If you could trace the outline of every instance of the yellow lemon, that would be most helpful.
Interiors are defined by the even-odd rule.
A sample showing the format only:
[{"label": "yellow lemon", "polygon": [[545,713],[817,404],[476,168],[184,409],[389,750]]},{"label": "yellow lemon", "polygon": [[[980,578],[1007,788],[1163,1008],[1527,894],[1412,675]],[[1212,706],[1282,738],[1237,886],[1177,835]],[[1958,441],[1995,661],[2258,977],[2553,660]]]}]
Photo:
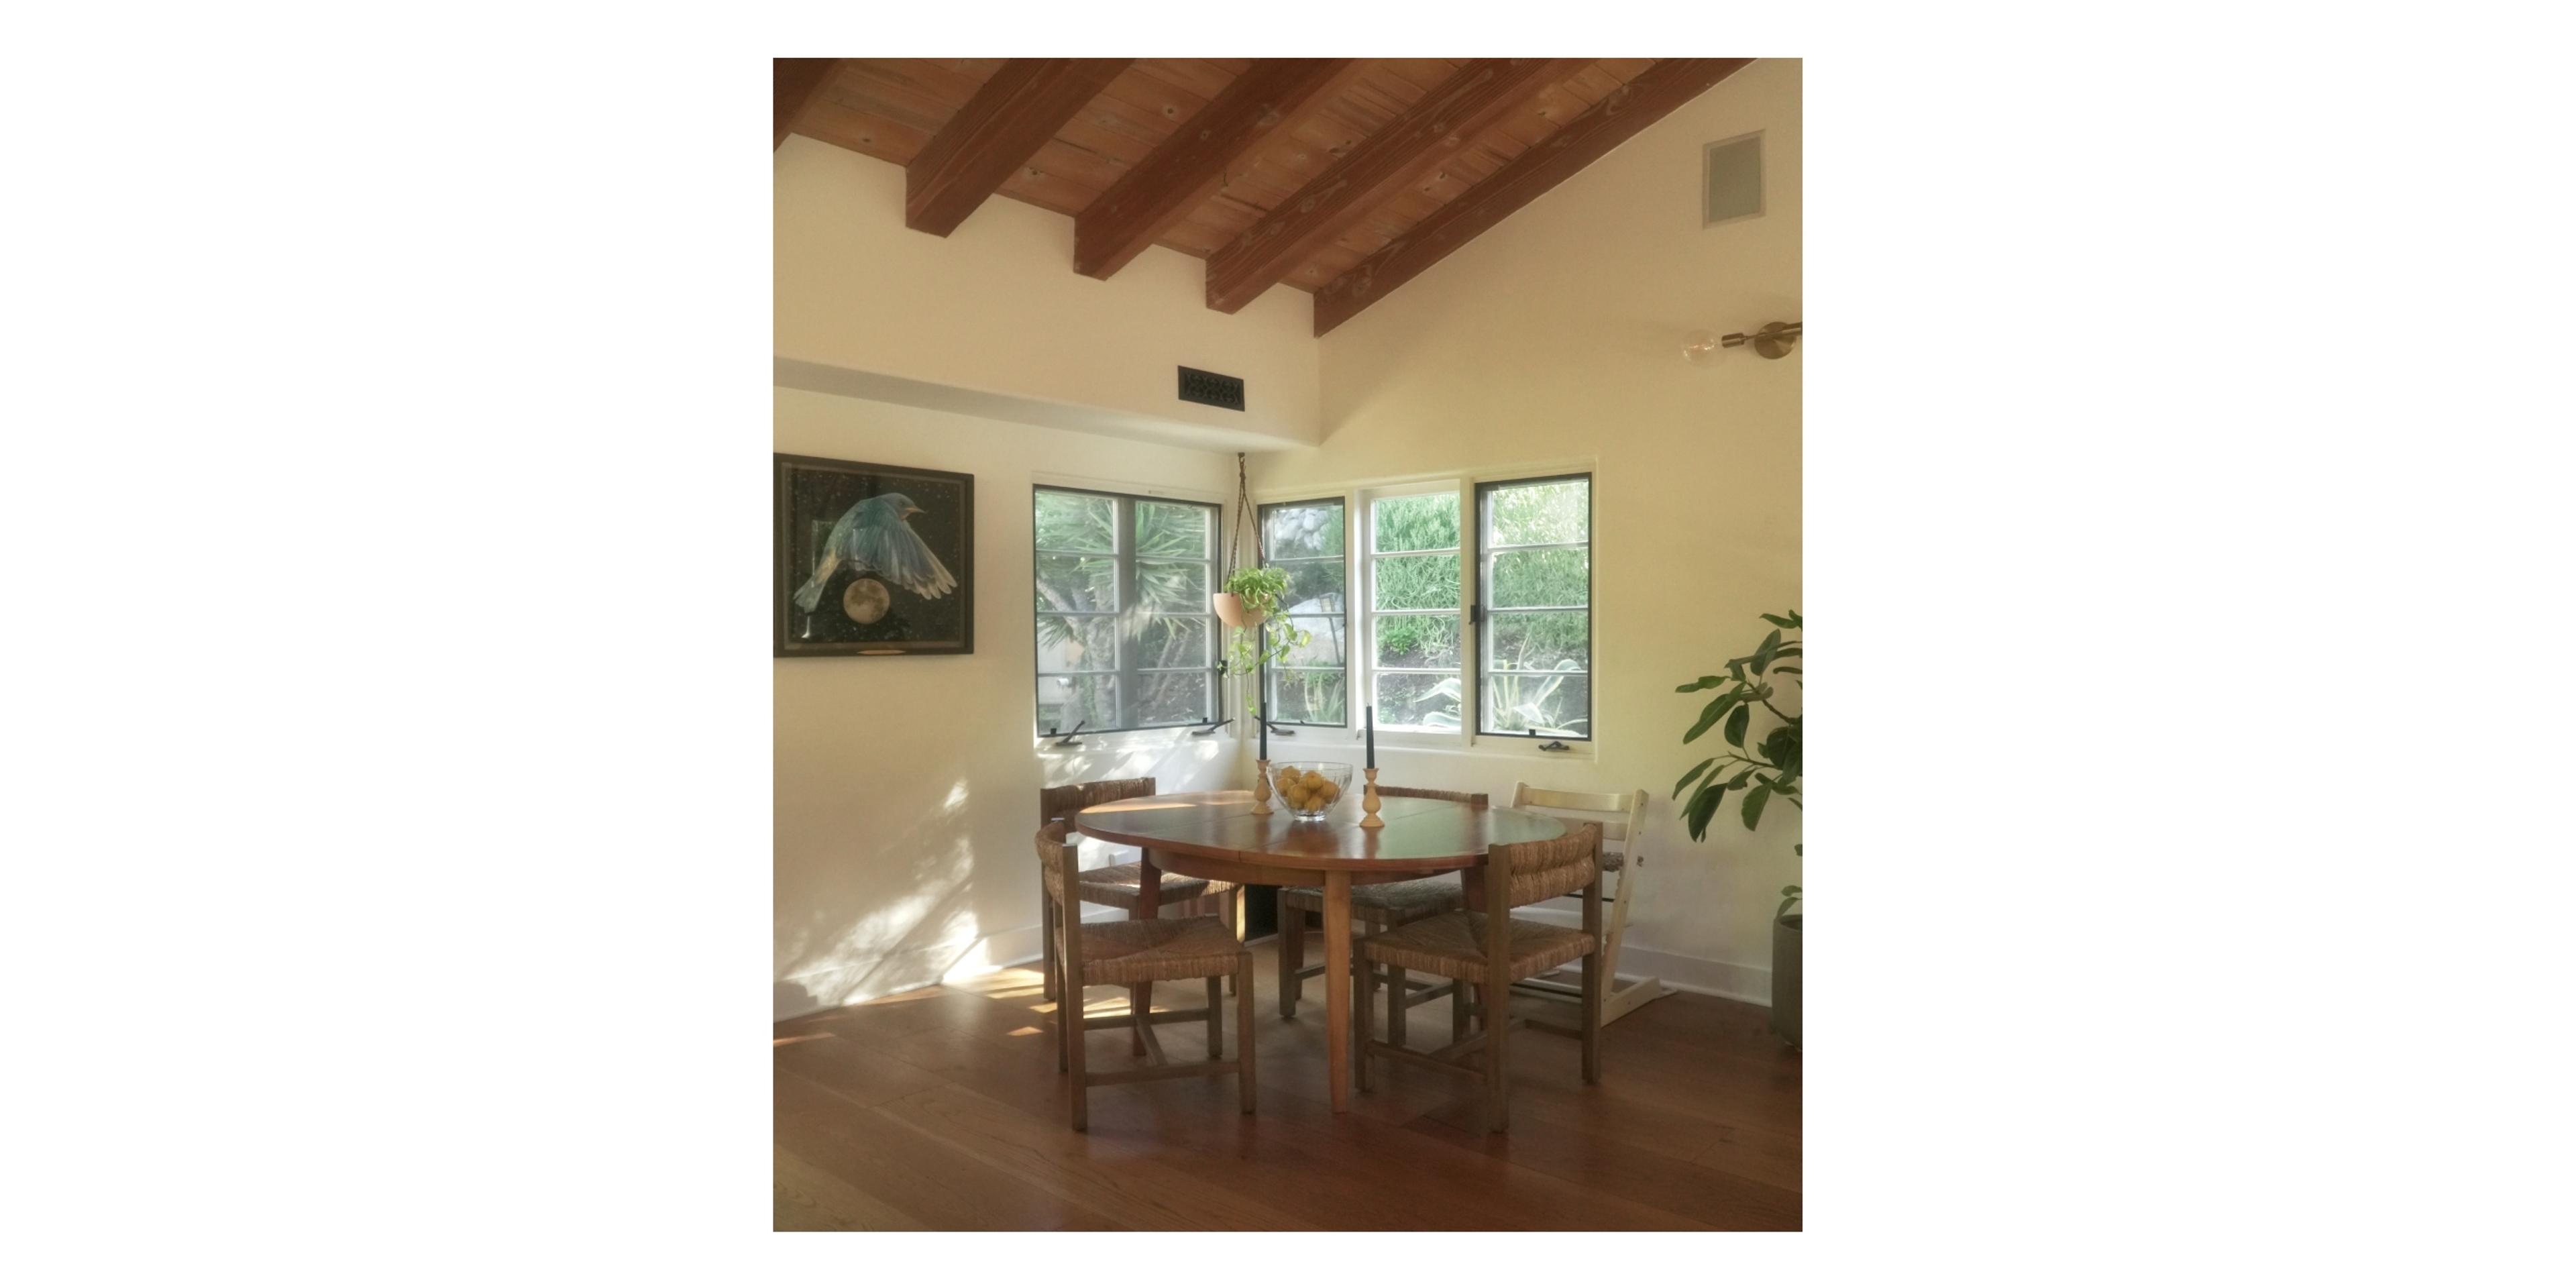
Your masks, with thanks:
[{"label": "yellow lemon", "polygon": [[1319,796],[1322,802],[1329,805],[1338,799],[1341,789],[1335,784],[1328,780],[1321,785]]}]

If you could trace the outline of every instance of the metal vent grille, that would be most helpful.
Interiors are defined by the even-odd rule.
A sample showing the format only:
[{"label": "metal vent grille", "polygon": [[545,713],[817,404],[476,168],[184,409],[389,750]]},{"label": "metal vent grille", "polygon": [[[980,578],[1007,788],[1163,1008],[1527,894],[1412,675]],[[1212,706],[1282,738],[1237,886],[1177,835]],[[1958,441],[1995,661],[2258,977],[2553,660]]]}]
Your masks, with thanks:
[{"label": "metal vent grille", "polygon": [[1178,396],[1183,401],[1238,411],[1245,410],[1245,382],[1240,378],[1184,367],[1178,367]]},{"label": "metal vent grille", "polygon": [[1704,227],[1763,215],[1762,136],[1759,131],[1706,145],[1704,156]]}]

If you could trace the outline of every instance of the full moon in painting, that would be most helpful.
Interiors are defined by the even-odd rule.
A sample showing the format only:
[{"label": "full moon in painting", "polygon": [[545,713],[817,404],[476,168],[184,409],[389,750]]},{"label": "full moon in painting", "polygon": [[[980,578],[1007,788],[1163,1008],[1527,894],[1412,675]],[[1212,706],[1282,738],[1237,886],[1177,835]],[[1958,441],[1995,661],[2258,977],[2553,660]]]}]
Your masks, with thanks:
[{"label": "full moon in painting", "polygon": [[890,605],[890,597],[884,584],[872,578],[862,578],[852,582],[845,590],[841,600],[844,613],[853,621],[862,625],[876,622],[887,612]]}]

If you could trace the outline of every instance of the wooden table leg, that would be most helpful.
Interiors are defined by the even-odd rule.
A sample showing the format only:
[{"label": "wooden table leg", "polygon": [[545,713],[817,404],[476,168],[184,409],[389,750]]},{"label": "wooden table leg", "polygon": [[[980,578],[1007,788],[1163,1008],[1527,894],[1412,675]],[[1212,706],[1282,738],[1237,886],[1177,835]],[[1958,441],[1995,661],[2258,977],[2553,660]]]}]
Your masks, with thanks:
[{"label": "wooden table leg", "polygon": [[[1154,863],[1152,850],[1141,850],[1140,855],[1140,874],[1138,904],[1130,920],[1154,920],[1160,915],[1160,872]],[[1131,986],[1131,1055],[1147,1056],[1149,1032],[1144,1018],[1151,1012],[1152,984],[1148,982]],[[1159,1055],[1158,1044],[1154,1054]]]},{"label": "wooden table leg", "polygon": [[1349,1112],[1351,1092],[1350,1029],[1353,998],[1350,974],[1351,934],[1350,880],[1346,870],[1325,872],[1323,885],[1328,1064],[1328,1075],[1331,1111],[1338,1114]]}]

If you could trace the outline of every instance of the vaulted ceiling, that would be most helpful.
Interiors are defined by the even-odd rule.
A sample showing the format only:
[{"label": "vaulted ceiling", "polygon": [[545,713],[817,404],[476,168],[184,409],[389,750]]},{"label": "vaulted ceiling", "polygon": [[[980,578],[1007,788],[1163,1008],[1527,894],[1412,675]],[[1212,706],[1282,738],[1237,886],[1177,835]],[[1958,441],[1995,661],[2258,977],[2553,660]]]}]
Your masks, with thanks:
[{"label": "vaulted ceiling", "polygon": [[908,226],[945,237],[995,193],[1073,217],[1074,271],[1105,280],[1152,244],[1207,261],[1207,307],[1233,313],[1276,284],[1314,295],[1314,334],[1323,335],[1751,59],[775,59],[774,147],[793,132],[906,166]]}]

